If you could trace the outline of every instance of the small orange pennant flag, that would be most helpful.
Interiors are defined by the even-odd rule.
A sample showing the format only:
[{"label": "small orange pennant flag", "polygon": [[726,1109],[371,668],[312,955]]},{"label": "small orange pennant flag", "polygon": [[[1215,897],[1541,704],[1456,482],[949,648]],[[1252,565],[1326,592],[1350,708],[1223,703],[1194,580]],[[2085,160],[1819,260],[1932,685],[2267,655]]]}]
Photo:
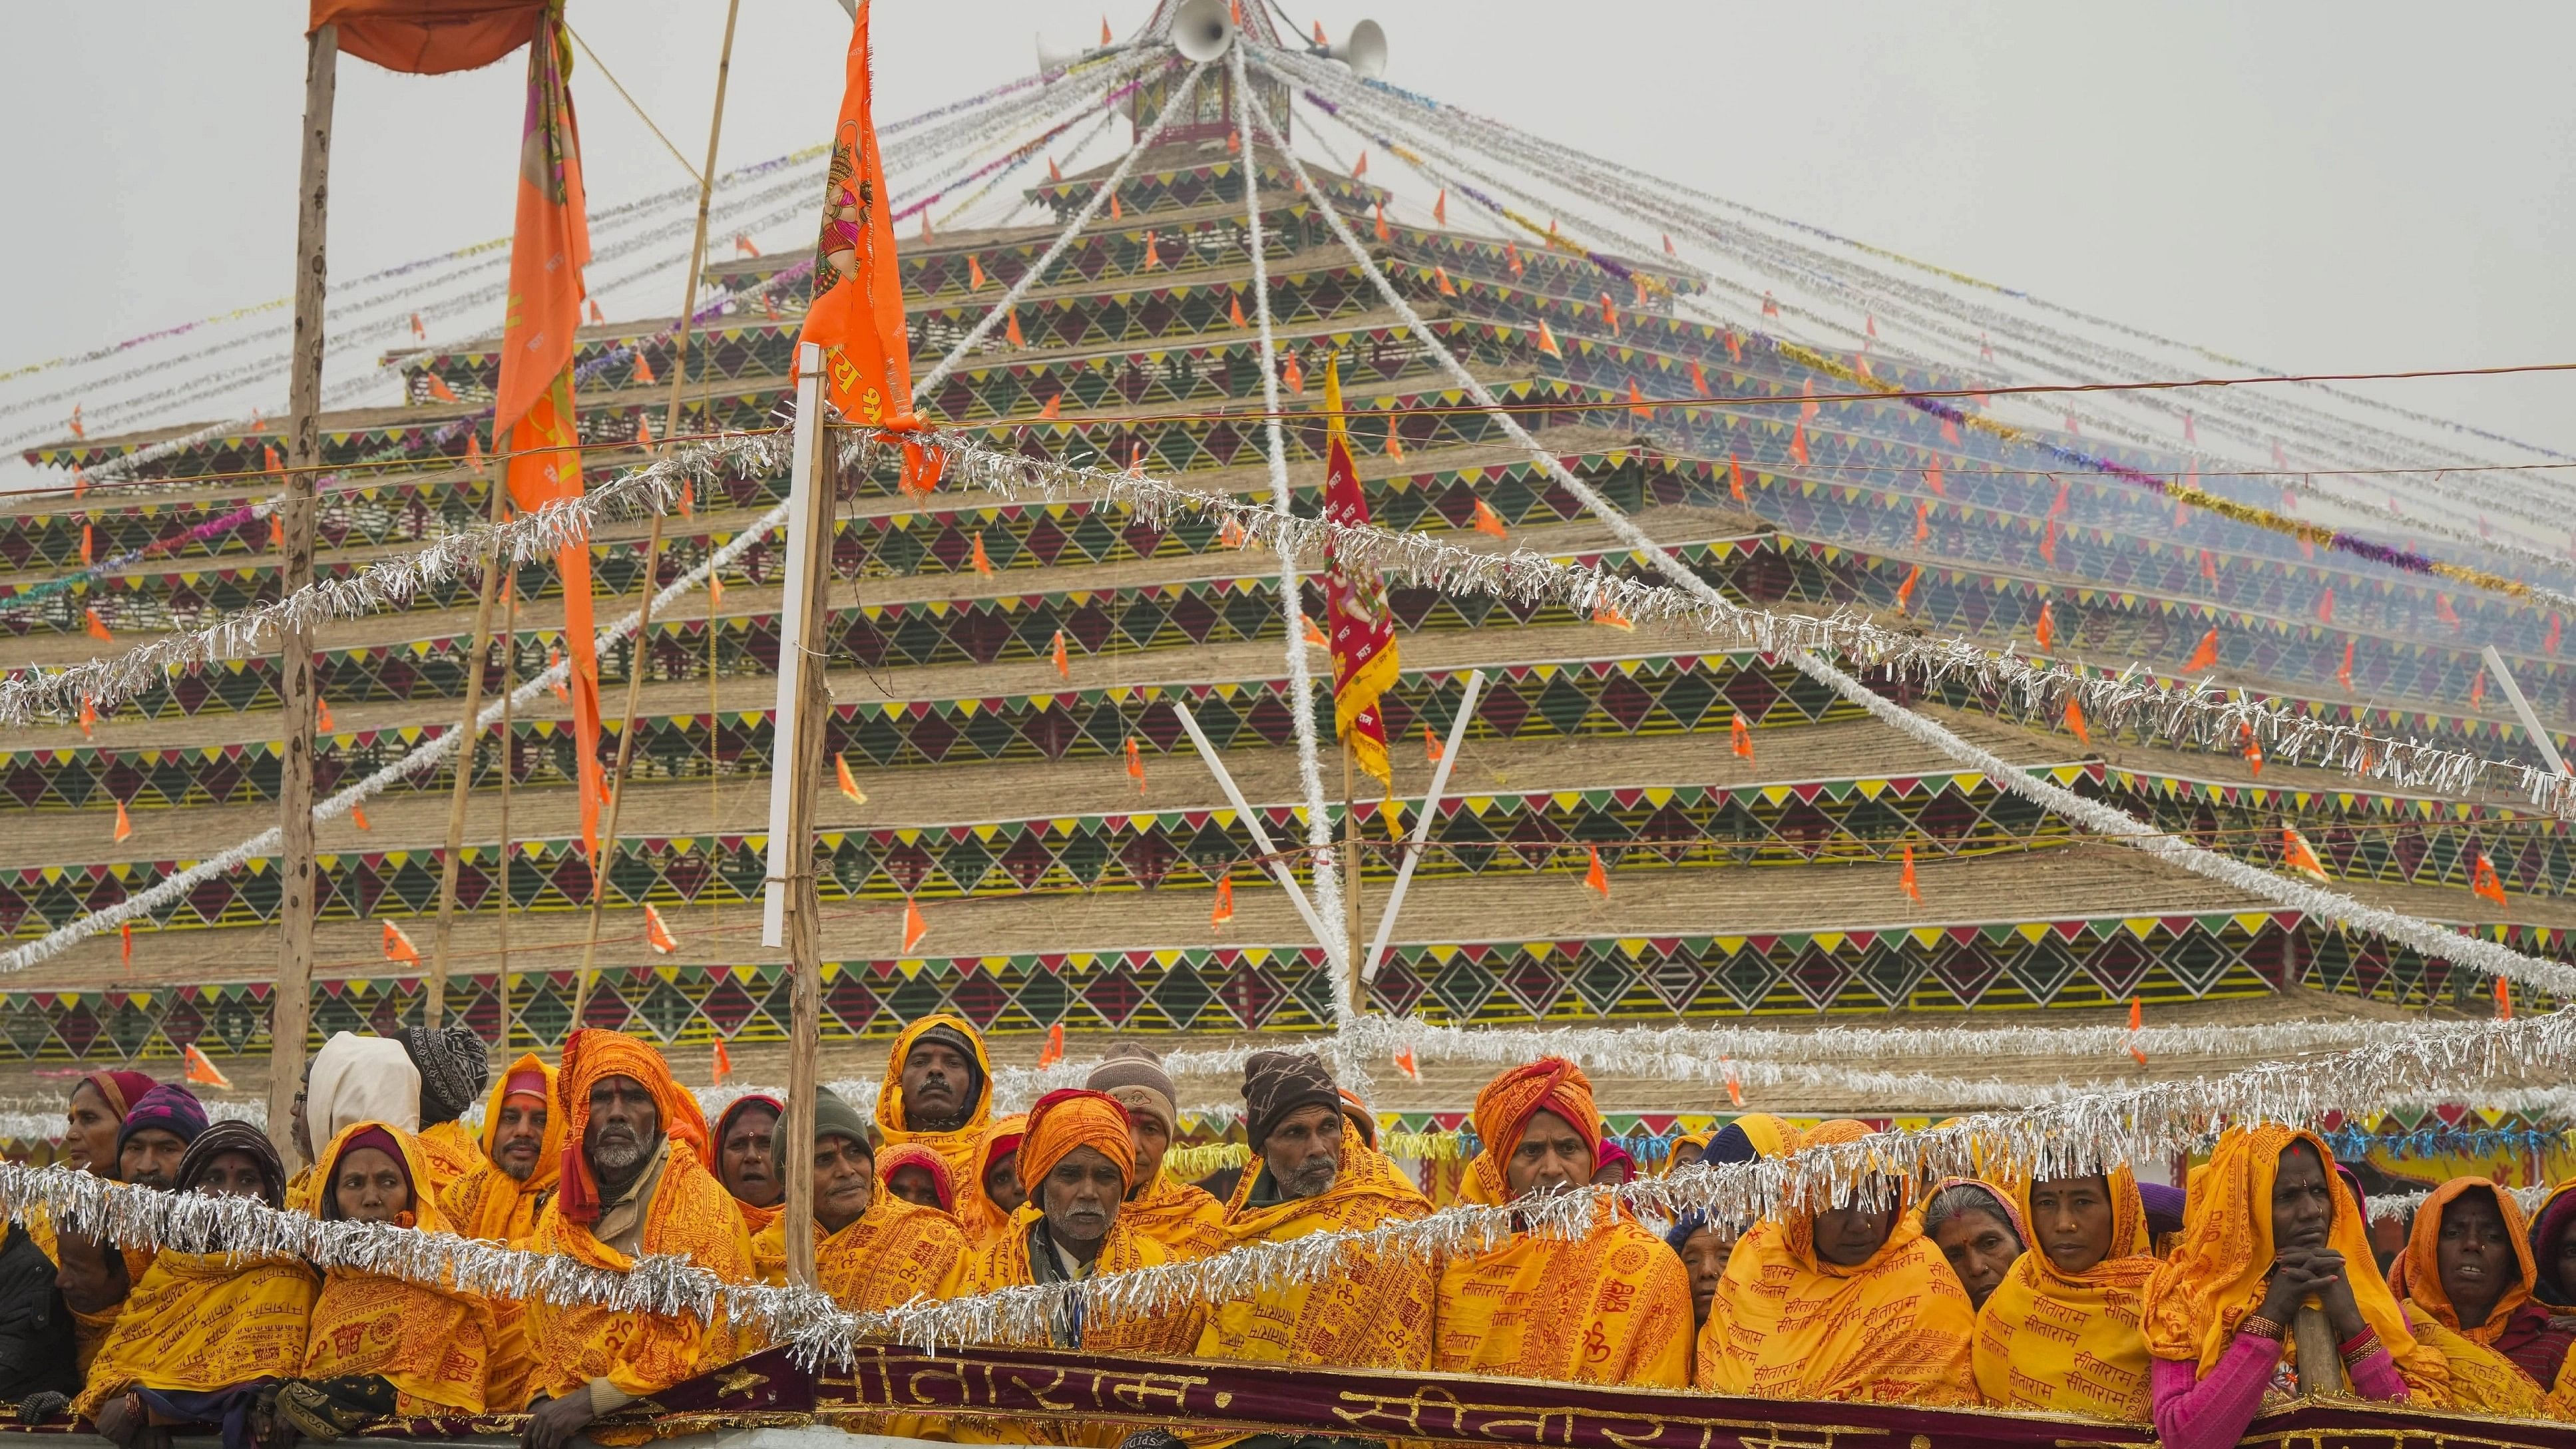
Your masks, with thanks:
[{"label": "small orange pennant flag", "polygon": [[1052,1067],[1064,1058],[1064,1030],[1060,1020],[1050,1025],[1047,1038],[1037,1064],[1040,1069]]},{"label": "small orange pennant flag", "polygon": [[1916,503],[1916,515],[1913,539],[1917,544],[1927,541],[1930,533],[1928,520],[1929,500],[1918,499]]},{"label": "small orange pennant flag", "polygon": [[83,523],[82,538],[80,555],[81,563],[85,566],[92,564],[94,560],[94,524]]},{"label": "small orange pennant flag", "polygon": [[1725,1085],[1732,1105],[1740,1108],[1746,1103],[1739,1072],[1729,1057],[1722,1059],[1725,1070]]},{"label": "small orange pennant flag", "polygon": [[119,923],[121,964],[130,965],[133,952],[133,943],[132,922],[128,920]]},{"label": "small orange pennant flag", "polygon": [[658,383],[658,379],[650,365],[648,356],[639,348],[634,355],[633,382],[640,385],[650,385]]},{"label": "small orange pennant flag", "polygon": [[334,731],[333,717],[327,699],[317,699],[317,728],[324,732]]},{"label": "small orange pennant flag", "polygon": [[1741,712],[1731,717],[1731,752],[1750,763],[1754,760],[1753,738]]},{"label": "small orange pennant flag", "polygon": [[1304,393],[1303,374],[1295,351],[1290,351],[1284,357],[1281,368],[1282,381],[1292,393],[1300,394]]},{"label": "small orange pennant flag", "polygon": [[756,258],[762,254],[759,249],[746,235],[738,233],[734,239],[734,244],[739,255]]},{"label": "small orange pennant flag", "polygon": [[1055,631],[1051,654],[1052,663],[1061,678],[1069,679],[1069,658],[1064,631],[1059,629]]},{"label": "small orange pennant flag", "polygon": [[[1368,153],[1363,149],[1359,152],[1350,174],[1355,178],[1366,175],[1368,167]],[[1317,22],[1319,31],[1321,22]]]},{"label": "small orange pennant flag", "polygon": [[1946,497],[1946,486],[1942,468],[1937,459],[1930,462],[1924,470],[1926,483],[1931,492],[1937,496]]},{"label": "small orange pennant flag", "polygon": [[116,803],[116,815],[113,840],[120,843],[130,838],[133,833],[133,828],[126,804],[121,799]]},{"label": "small orange pennant flag", "polygon": [[934,242],[931,219],[926,208],[920,215],[921,229],[920,240],[925,243]]},{"label": "small orange pennant flag", "polygon": [[194,1043],[184,1046],[185,1080],[230,1091],[233,1087],[228,1079]]},{"label": "small orange pennant flag", "polygon": [[1102,18],[1100,45],[1107,46],[1114,43],[1114,36],[1105,13]]},{"label": "small orange pennant flag", "polygon": [[1909,842],[1903,848],[1902,866],[1900,884],[1903,891],[1918,905],[1923,904],[1923,897],[1919,889],[1913,845]]},{"label": "small orange pennant flag", "polygon": [[2264,760],[2264,754],[2249,723],[2240,723],[2242,754],[2248,764],[2250,773],[2259,776]]},{"label": "small orange pennant flag", "polygon": [[983,534],[979,531],[973,536],[970,562],[973,569],[979,576],[989,578],[993,576],[994,571],[985,546]]},{"label": "small orange pennant flag", "polygon": [[1220,931],[1234,919],[1234,908],[1233,891],[1230,875],[1219,875],[1216,884],[1215,899],[1211,914],[1211,928]]},{"label": "small orange pennant flag", "polygon": [[456,403],[460,401],[458,396],[447,382],[433,372],[424,375],[426,387],[433,398],[441,402]]},{"label": "small orange pennant flag", "polygon": [[417,340],[426,341],[426,332],[420,314],[415,311],[409,315],[410,326]]},{"label": "small orange pennant flag", "polygon": [[649,415],[639,414],[637,427],[636,442],[639,447],[649,451],[654,445],[654,439],[650,426]]},{"label": "small orange pennant flag", "polygon": [[1806,465],[1811,462],[1806,437],[1806,423],[1801,418],[1794,426],[1789,451],[1791,458],[1800,465]]},{"label": "small orange pennant flag", "polygon": [[927,925],[914,900],[906,896],[902,940],[899,950],[908,953],[915,949],[927,933]]},{"label": "small orange pennant flag", "polygon": [[1442,226],[1446,226],[1445,201],[1445,187],[1439,190],[1433,211],[1435,222]]},{"label": "small orange pennant flag", "polygon": [[1539,340],[1537,345],[1540,352],[1562,359],[1563,354],[1546,321],[1542,317],[1538,325]]},{"label": "small orange pennant flag", "polygon": [[1391,413],[1386,422],[1385,445],[1386,453],[1391,460],[1401,462],[1405,460],[1405,453],[1398,429],[1398,419]]},{"label": "small orange pennant flag", "polygon": [[1237,329],[1244,329],[1249,325],[1242,311],[1239,296],[1229,296],[1229,319],[1231,326]]},{"label": "small orange pennant flag", "polygon": [[2326,882],[2329,878],[2312,846],[2297,828],[2284,820],[2281,826],[2284,863],[2287,868],[2320,882]]},{"label": "small orange pennant flag", "polygon": [[1749,497],[1745,486],[1739,458],[1731,453],[1728,460],[1729,479],[1732,495],[1735,501],[1741,504],[1749,503]]},{"label": "small orange pennant flag", "polygon": [[645,907],[648,944],[656,954],[669,954],[677,950],[677,942],[657,908],[648,902]]},{"label": "small orange pennant flag", "polygon": [[1636,626],[1622,612],[1605,600],[1597,601],[1590,621],[1597,625],[1604,625],[1632,632]]},{"label": "small orange pennant flag", "polygon": [[2185,662],[2184,673],[2196,673],[2212,669],[2218,661],[2218,629],[2213,626],[2202,637],[2190,658]]},{"label": "small orange pennant flag", "polygon": [[2471,887],[2474,894],[2487,899],[2500,906],[2507,905],[2507,898],[2498,873],[2490,860],[2484,853],[2480,852],[2475,857]]},{"label": "small orange pennant flag", "polygon": [[1454,297],[1458,295],[1454,285],[1443,265],[1435,263],[1434,269],[1436,288],[1440,295]]},{"label": "small orange pennant flag", "polygon": [[1922,572],[1920,564],[1916,564],[1910,567],[1907,577],[1900,585],[1895,597],[1897,612],[1902,613],[1908,609],[1912,593],[1920,582]]},{"label": "small orange pennant flag", "polygon": [[1413,1048],[1408,1044],[1397,1051],[1393,1058],[1395,1065],[1410,1080],[1418,1082],[1421,1077]]},{"label": "small orange pennant flag", "polygon": [[1588,866],[1584,881],[1585,887],[1595,892],[1606,901],[1610,896],[1610,886],[1597,846],[1587,844]]},{"label": "small orange pennant flag", "polygon": [[1123,209],[1119,194],[1113,191],[1110,200],[1110,211],[1113,220],[1123,220]]},{"label": "small orange pennant flag", "polygon": [[1302,616],[1304,642],[1312,647],[1330,648],[1330,641],[1310,615]]},{"label": "small orange pennant flag", "polygon": [[722,1085],[734,1071],[725,1039],[720,1037],[714,1040],[712,1048],[711,1076],[713,1084]]},{"label": "small orange pennant flag", "polygon": [[1646,404],[1637,380],[1633,376],[1626,379],[1630,414],[1650,420],[1655,417],[1655,410]]},{"label": "small orange pennant flag", "polygon": [[1438,765],[1445,756],[1445,748],[1426,721],[1421,725],[1426,755],[1426,764],[1431,765]]},{"label": "small orange pennant flag", "polygon": [[605,319],[595,299],[587,299],[589,317],[592,325],[605,325]]},{"label": "small orange pennant flag", "polygon": [[1246,545],[1247,535],[1240,521],[1230,513],[1221,523],[1218,534],[1220,544],[1229,549],[1241,549]]},{"label": "small orange pennant flag", "polygon": [[1013,347],[1025,346],[1025,340],[1016,316],[1016,309],[1006,312],[1006,338]]},{"label": "small orange pennant flag", "polygon": [[269,518],[270,543],[273,548],[283,549],[285,541],[282,519],[279,515],[272,513]]},{"label": "small orange pennant flag", "polygon": [[693,517],[693,480],[683,478],[677,497],[677,510],[684,519]]},{"label": "small orange pennant flag", "polygon": [[1375,209],[1374,232],[1376,239],[1382,242],[1391,241],[1391,232],[1387,224],[1384,213],[1384,204],[1380,200]]},{"label": "small orange pennant flag", "polygon": [[[2142,997],[2133,996],[2130,1003],[2128,1030],[2133,1033],[2142,1030]],[[2147,1065],[2147,1055],[2133,1041],[2128,1048],[2129,1053],[2141,1068]]]},{"label": "small orange pennant flag", "polygon": [[418,966],[421,959],[413,943],[398,925],[389,920],[382,923],[382,952],[386,960]]},{"label": "small orange pennant flag", "polygon": [[2035,628],[2035,638],[2037,646],[2041,651],[2048,651],[2053,648],[2055,636],[2052,605],[2043,601]]},{"label": "small orange pennant flag", "polygon": [[2082,744],[2089,746],[2090,742],[2086,720],[2078,696],[2071,694],[2067,698],[2063,719],[2068,728]]},{"label": "small orange pennant flag", "polygon": [[1125,738],[1126,773],[1137,782],[1140,796],[1147,791],[1147,778],[1138,743],[1134,736]]},{"label": "small orange pennant flag", "polygon": [[85,609],[87,632],[89,636],[105,643],[114,643],[114,636],[102,620],[96,609],[93,607]]},{"label": "small orange pennant flag", "polygon": [[968,259],[970,289],[980,290],[986,284],[986,278],[977,256],[970,253]]},{"label": "small orange pennant flag", "polygon": [[2497,1019],[2508,1021],[2512,1019],[2513,1011],[2510,982],[2500,975],[2494,982],[2494,993]]},{"label": "small orange pennant flag", "polygon": [[1038,418],[1052,420],[1060,417],[1060,408],[1063,394],[1060,390],[1046,399],[1038,414]]},{"label": "small orange pennant flag", "polygon": [[854,804],[865,805],[868,798],[859,787],[849,766],[845,754],[836,754],[834,760],[838,791]]},{"label": "small orange pennant flag", "polygon": [[2341,687],[2348,691],[2354,688],[2353,673],[2356,639],[2348,636],[2345,644],[2336,677]]},{"label": "small orange pennant flag", "polygon": [[78,721],[79,727],[85,738],[93,738],[93,727],[98,716],[92,699],[83,697]]},{"label": "small orange pennant flag", "polygon": [[1498,539],[1508,539],[1508,531],[1503,522],[1491,507],[1479,497],[1475,502],[1472,526],[1474,530]]},{"label": "small orange pennant flag", "polygon": [[1061,182],[1063,178],[1060,168],[1054,157],[1050,156],[1048,160],[1048,169],[1050,182]]},{"label": "small orange pennant flag", "polygon": [[362,806],[353,806],[351,812],[351,818],[356,827],[362,831],[371,831],[372,827]]}]

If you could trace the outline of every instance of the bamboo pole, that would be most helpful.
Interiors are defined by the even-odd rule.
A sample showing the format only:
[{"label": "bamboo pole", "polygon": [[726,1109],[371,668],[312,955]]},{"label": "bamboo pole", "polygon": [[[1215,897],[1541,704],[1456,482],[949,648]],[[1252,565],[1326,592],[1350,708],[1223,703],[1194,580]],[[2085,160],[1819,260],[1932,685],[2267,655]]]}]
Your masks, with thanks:
[{"label": "bamboo pole", "polygon": [[[650,522],[640,589],[639,623],[628,651],[628,680],[617,752],[610,782],[609,811],[605,842],[592,884],[592,898],[576,992],[575,1022],[578,1026],[593,984],[596,950],[607,898],[607,877],[615,859],[643,680],[648,671],[653,600],[657,589],[665,516],[656,510]],[[711,199],[739,0],[729,0],[711,119],[705,169],[701,173],[692,251],[679,315],[664,436],[665,442],[678,434],[688,344],[698,288],[704,265]]]},{"label": "bamboo pole", "polygon": [[[515,906],[510,887],[514,850],[511,835],[510,810],[515,758],[514,724],[516,677],[516,590],[514,569],[504,586],[504,626],[502,636],[502,682],[503,710],[499,726],[498,755],[500,766],[496,887],[498,893],[496,982],[500,1011],[498,1040],[505,1062],[509,1057],[510,1030],[512,1021],[509,922]],[[507,488],[498,489],[507,512]]]},{"label": "bamboo pole", "polygon": [[1460,755],[1465,735],[1485,680],[1484,670],[1476,669],[1468,676],[1441,760],[1433,772],[1410,842],[1406,844],[1395,880],[1361,971],[1362,991],[1371,982],[1386,951],[1412,877],[1426,847],[1449,776]]},{"label": "bamboo pole", "polygon": [[[312,810],[317,698],[314,662],[314,632],[308,624],[290,623],[282,630],[279,687],[284,738],[280,768],[280,958],[271,1008],[272,1052],[268,1123],[282,1160],[293,1165],[304,1159],[290,1122],[303,1077],[313,949],[316,869]],[[336,84],[337,26],[325,23],[308,36],[308,67],[300,173],[288,475],[282,522],[281,597],[291,597],[312,584],[314,567],[315,471],[321,461],[319,430],[326,302],[328,169]]]},{"label": "bamboo pole", "polygon": [[[483,678],[490,646],[490,630],[500,575],[507,561],[496,537],[481,580],[459,732],[462,738],[455,765],[455,779],[449,804],[429,983],[424,1005],[424,1024],[434,1031],[442,1025],[457,886],[466,815],[482,731],[478,723],[483,701]],[[496,527],[503,522],[504,485],[487,474],[490,518]]]},{"label": "bamboo pole", "polygon": [[1365,998],[1362,978],[1360,845],[1358,817],[1355,804],[1356,750],[1347,731],[1342,739],[1344,828],[1343,859],[1345,921],[1344,929],[1347,993],[1355,1019]]}]

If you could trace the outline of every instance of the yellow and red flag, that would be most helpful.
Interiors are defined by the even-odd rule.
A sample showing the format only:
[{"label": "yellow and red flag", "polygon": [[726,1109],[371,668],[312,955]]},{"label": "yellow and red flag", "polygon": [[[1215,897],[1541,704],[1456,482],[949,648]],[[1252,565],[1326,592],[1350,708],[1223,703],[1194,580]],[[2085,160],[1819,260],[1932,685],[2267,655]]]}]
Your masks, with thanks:
[{"label": "yellow and red flag", "polygon": [[[869,49],[871,4],[860,0],[845,64],[845,87],[834,134],[814,270],[815,295],[798,337],[823,347],[826,390],[833,406],[849,421],[910,432],[921,426],[911,404],[912,384],[890,197],[873,124]],[[936,483],[939,465],[919,444],[906,440],[904,482],[907,492],[924,493]]]},{"label": "yellow and red flag", "polygon": [[[1395,683],[1400,665],[1383,578],[1372,570],[1354,569],[1328,542],[1325,580],[1337,732],[1351,747],[1357,767],[1391,790],[1392,782],[1380,696]],[[1328,417],[1324,511],[1328,522],[1348,527],[1366,527],[1372,521],[1350,447],[1339,388],[1337,359],[1328,358],[1323,401]]]},{"label": "yellow and red flag", "polygon": [[[573,391],[575,344],[586,295],[583,275],[590,253],[577,124],[569,91],[570,46],[559,3],[549,7],[531,42],[502,353],[495,397],[494,436],[507,441],[506,483],[515,509],[525,514],[584,493]],[[606,786],[598,759],[600,715],[588,541],[574,537],[556,556],[565,597],[565,644],[572,657],[568,692],[573,710],[583,839],[597,875],[599,814]]]}]

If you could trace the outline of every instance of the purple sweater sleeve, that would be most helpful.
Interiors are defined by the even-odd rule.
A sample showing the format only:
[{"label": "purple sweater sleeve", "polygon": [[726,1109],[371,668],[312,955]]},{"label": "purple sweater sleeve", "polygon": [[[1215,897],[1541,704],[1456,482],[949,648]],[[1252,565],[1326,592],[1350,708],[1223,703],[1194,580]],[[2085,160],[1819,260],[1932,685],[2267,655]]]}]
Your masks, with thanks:
[{"label": "purple sweater sleeve", "polygon": [[2155,1359],[2152,1365],[2153,1420],[2164,1449],[2233,1449],[2260,1408],[2264,1392],[2281,1358],[2282,1344],[2262,1336],[2238,1334],[2206,1377],[2198,1376],[2194,1361]]}]

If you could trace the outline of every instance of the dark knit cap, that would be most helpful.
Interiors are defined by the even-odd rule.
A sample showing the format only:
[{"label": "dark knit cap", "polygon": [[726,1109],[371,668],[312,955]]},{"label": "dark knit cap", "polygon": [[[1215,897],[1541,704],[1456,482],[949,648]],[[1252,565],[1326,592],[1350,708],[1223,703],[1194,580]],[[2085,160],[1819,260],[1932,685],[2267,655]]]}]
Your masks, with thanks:
[{"label": "dark knit cap", "polygon": [[[816,1128],[813,1135],[817,1146],[827,1137],[842,1137],[874,1155],[867,1118],[854,1106],[833,1091],[818,1085],[815,1089]],[[771,1154],[773,1169],[783,1181],[785,1175],[792,1113],[782,1113],[772,1136]]]},{"label": "dark knit cap", "polygon": [[1247,1139],[1254,1152],[1259,1153],[1265,1140],[1282,1120],[1303,1107],[1322,1105],[1340,1112],[1344,1104],[1329,1068],[1315,1054],[1261,1051],[1245,1058],[1243,1093],[1246,1110]]},{"label": "dark knit cap", "polygon": [[255,1161],[261,1173],[264,1199],[271,1208],[283,1207],[286,1176],[280,1158],[264,1132],[243,1121],[228,1119],[211,1122],[191,1141],[178,1169],[174,1190],[183,1193],[194,1192],[215,1158],[230,1151],[245,1154]]},{"label": "dark knit cap", "polygon": [[156,1086],[130,1106],[118,1133],[117,1144],[120,1155],[126,1142],[138,1131],[156,1129],[167,1131],[177,1136],[183,1144],[192,1143],[207,1127],[208,1115],[199,1100],[184,1085],[169,1083]]},{"label": "dark knit cap", "polygon": [[419,1121],[423,1128],[457,1119],[474,1104],[482,1100],[490,1071],[485,1043],[471,1027],[457,1023],[434,1031],[425,1027],[405,1028],[397,1036],[421,1078]]}]

